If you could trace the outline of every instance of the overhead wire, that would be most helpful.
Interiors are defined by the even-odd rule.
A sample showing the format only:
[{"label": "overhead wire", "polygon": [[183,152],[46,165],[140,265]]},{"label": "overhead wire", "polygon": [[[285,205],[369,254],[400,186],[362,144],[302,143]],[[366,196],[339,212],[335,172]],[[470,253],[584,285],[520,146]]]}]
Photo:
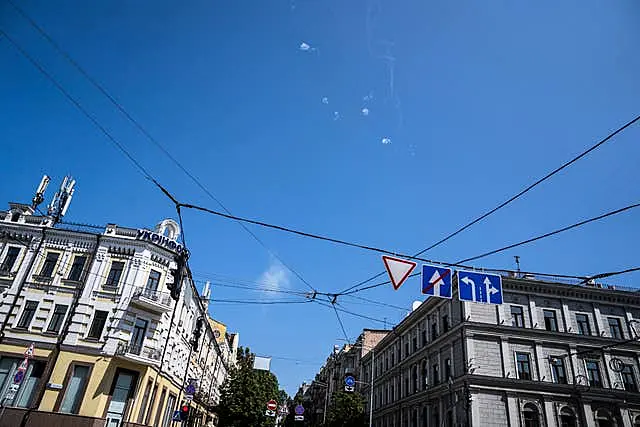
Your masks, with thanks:
[{"label": "overhead wire", "polygon": [[[222,208],[226,213],[231,214],[230,210],[196,177],[191,173],[137,120],[121,105],[109,91],[94,78],[76,61],[32,18],[12,0],[5,0],[35,28],[37,32],[49,42],[57,52],[61,55],[79,72],[123,114],[125,118],[129,121],[173,163],[186,175],[206,194]],[[273,257],[277,260],[288,270],[292,273],[304,284],[313,291],[317,291],[300,273],[289,265],[278,255],[267,246],[265,242],[261,239],[243,223],[237,223]]]},{"label": "overhead wire", "polygon": [[[609,141],[619,134],[639,121],[640,121],[640,114],[634,118],[618,128],[578,155],[551,171],[508,199],[441,239],[416,253],[414,256],[419,256],[432,249],[442,244],[493,214],[521,197],[539,185],[558,173],[586,156],[590,153]],[[385,272],[381,272],[373,276],[352,286],[345,289],[338,293],[343,293],[363,285],[385,274]]]}]

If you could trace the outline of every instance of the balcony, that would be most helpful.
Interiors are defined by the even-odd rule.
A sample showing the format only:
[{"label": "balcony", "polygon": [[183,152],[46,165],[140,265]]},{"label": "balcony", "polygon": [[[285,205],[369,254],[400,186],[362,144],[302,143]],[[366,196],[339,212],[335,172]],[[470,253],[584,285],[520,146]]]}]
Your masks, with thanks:
[{"label": "balcony", "polygon": [[131,302],[145,309],[159,313],[162,313],[170,310],[172,301],[169,293],[161,292],[156,290],[152,290],[144,288],[136,288],[133,295]]},{"label": "balcony", "polygon": [[162,354],[161,350],[137,344],[135,344],[120,342],[116,350],[116,355],[133,362],[149,365],[158,365],[160,361]]}]

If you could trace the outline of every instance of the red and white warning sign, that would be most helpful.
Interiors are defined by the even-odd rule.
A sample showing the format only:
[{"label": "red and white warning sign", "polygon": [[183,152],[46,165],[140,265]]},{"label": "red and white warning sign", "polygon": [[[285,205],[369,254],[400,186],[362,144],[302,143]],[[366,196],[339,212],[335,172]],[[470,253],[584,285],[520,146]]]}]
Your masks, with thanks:
[{"label": "red and white warning sign", "polygon": [[416,266],[417,263],[403,259],[383,255],[382,257],[385,267],[395,290],[397,290],[409,276]]}]

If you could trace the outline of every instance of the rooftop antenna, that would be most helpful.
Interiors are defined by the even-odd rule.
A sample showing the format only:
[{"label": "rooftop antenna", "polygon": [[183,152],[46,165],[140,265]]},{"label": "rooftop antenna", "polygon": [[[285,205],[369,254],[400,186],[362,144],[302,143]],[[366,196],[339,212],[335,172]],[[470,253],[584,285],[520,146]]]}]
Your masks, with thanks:
[{"label": "rooftop antenna", "polygon": [[48,214],[52,219],[52,226],[58,223],[66,213],[70,203],[73,194],[76,181],[70,176],[65,176],[59,190],[57,191],[48,207]]},{"label": "rooftop antenna", "polygon": [[514,256],[517,267],[517,274],[519,278],[521,273],[520,262],[520,256],[516,255]]},{"label": "rooftop antenna", "polygon": [[44,200],[44,194],[48,186],[50,181],[50,177],[44,174],[41,181],[32,200],[32,204],[31,207],[35,210]]}]

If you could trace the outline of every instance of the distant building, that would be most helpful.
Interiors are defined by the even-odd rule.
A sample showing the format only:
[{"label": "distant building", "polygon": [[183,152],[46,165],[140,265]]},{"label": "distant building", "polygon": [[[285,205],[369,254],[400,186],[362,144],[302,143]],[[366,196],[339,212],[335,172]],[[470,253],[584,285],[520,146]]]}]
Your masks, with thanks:
[{"label": "distant building", "polygon": [[[462,426],[500,427],[505,426],[535,426],[640,427],[640,394],[638,390],[640,343],[636,340],[640,322],[640,292],[592,284],[581,286],[527,278],[503,277],[504,304],[498,306],[459,301],[454,293],[453,300],[429,298],[407,317],[370,352],[362,357],[360,377],[366,383],[370,383],[373,357],[373,425],[377,427]],[[368,397],[370,388],[366,385],[362,392]]]},{"label": "distant building", "polygon": [[[231,365],[235,363],[238,335],[219,332],[208,318],[208,285],[202,298],[188,276],[182,281],[178,301],[173,301],[165,285],[173,279],[174,257],[185,250],[177,241],[181,228],[172,220],[163,220],[153,230],[129,228],[110,223],[104,228],[56,224],[50,215],[35,215],[34,206],[11,202],[9,210],[0,212],[0,396],[7,407],[0,423],[4,425],[19,425],[27,407],[37,409],[29,415],[31,422],[54,420],[76,426],[103,426],[114,427],[124,425],[170,426],[173,413],[186,400],[185,389],[191,378],[196,388],[191,405],[191,418],[187,425],[198,426],[216,418],[214,409],[219,400],[221,386]],[[33,342],[35,353],[19,386],[11,386],[27,349]],[[193,344],[198,323],[201,331],[196,349]]]}]

